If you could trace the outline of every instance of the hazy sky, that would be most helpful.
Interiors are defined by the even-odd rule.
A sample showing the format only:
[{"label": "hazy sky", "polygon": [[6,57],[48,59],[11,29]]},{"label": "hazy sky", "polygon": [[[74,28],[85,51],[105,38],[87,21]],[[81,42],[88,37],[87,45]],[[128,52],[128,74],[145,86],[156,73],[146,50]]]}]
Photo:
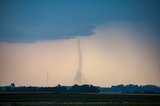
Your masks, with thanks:
[{"label": "hazy sky", "polygon": [[109,86],[117,84],[151,84],[160,85],[160,17],[160,0],[1,0],[0,3],[0,85],[7,85],[14,81],[18,85],[27,85],[46,86],[47,72],[49,72],[49,86],[60,84],[65,85],[73,85],[75,83],[75,78],[79,63],[77,39],[80,39],[82,58],[82,83],[86,83],[103,86]]}]

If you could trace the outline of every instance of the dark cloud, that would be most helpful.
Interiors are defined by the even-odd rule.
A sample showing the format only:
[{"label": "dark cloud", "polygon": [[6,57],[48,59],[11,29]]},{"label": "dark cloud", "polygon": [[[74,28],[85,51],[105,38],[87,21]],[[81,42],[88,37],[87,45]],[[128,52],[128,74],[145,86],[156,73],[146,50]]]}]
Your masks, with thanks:
[{"label": "dark cloud", "polygon": [[[98,25],[112,21],[123,20],[127,21],[136,22],[149,21],[153,23],[160,23],[159,18],[160,20],[160,4],[159,0],[153,0],[155,1],[147,0],[108,0],[83,0],[79,1],[73,0],[37,0],[39,1],[33,0],[28,0],[24,1],[18,0],[1,0],[0,3],[0,41],[6,41],[13,42],[22,41],[24,42],[40,40],[46,40],[72,38],[78,36],[87,36],[93,34],[92,30]],[[154,28],[158,30],[158,27]]]}]

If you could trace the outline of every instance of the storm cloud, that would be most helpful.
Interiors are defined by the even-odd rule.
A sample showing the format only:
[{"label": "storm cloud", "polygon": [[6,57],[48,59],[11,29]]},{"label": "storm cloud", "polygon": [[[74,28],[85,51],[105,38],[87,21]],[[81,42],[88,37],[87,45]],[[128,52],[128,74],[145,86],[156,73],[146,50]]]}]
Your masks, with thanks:
[{"label": "storm cloud", "polygon": [[[116,84],[129,84],[129,83],[142,85],[147,84],[151,84],[160,85],[159,79],[160,73],[160,69],[159,48],[151,41],[147,39],[139,39],[139,36],[144,36],[147,34],[153,36],[150,30],[146,30],[143,33],[143,27],[140,28],[139,26],[135,27],[133,23],[112,23],[99,26],[92,31],[95,33],[90,36],[86,37],[80,37],[81,45],[81,51],[83,58],[82,60],[81,73],[83,77],[81,79],[81,83],[86,83],[104,86],[108,86]],[[6,85],[14,82],[18,85],[27,85],[46,86],[46,73],[49,72],[49,86],[60,84],[67,85],[71,85],[75,83],[75,75],[77,74],[77,70],[79,66],[79,59],[77,47],[77,38],[75,39],[53,40],[39,41],[31,43],[0,43],[0,59],[0,85]]]},{"label": "storm cloud", "polygon": [[160,9],[159,4],[160,6],[160,1],[158,0],[150,1],[152,0],[120,0],[122,1],[116,0],[83,0],[79,1],[75,0],[67,0],[69,1],[63,0],[28,0],[24,1],[18,0],[0,0],[0,41],[3,42],[32,42],[42,40],[52,40],[61,39],[74,38],[78,36],[88,36],[94,33],[92,30],[103,23],[107,23],[111,21],[121,21],[142,22],[149,22],[153,24],[155,31],[159,30],[160,20],[159,22],[160,16]]}]

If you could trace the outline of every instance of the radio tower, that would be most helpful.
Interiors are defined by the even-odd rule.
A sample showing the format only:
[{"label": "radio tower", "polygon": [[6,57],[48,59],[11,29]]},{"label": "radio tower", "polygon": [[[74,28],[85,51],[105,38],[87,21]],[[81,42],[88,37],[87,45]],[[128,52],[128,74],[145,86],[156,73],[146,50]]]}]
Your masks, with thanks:
[{"label": "radio tower", "polygon": [[48,86],[48,71],[47,73],[47,88]]}]

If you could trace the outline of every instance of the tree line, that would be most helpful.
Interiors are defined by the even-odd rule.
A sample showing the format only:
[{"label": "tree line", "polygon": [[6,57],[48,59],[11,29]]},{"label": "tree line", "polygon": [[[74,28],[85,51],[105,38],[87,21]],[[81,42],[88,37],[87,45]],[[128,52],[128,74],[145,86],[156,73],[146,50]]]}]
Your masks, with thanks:
[{"label": "tree line", "polygon": [[20,86],[16,87],[13,83],[9,86],[0,87],[0,92],[77,92],[92,93],[96,93],[100,92],[100,91],[99,87],[98,87],[91,85],[86,84],[82,85],[78,85],[76,84],[72,86],[63,86],[59,85],[54,87],[44,87],[28,86],[29,87],[25,86]]},{"label": "tree line", "polygon": [[149,93],[147,94],[153,94],[160,93],[160,87],[155,85],[135,85],[131,84],[127,85],[119,84],[121,85],[114,85],[110,87],[103,87],[101,88],[101,92],[115,92],[130,93],[147,93],[145,94]]},{"label": "tree line", "polygon": [[63,86],[59,85],[52,87],[45,87],[29,86],[15,86],[15,84],[13,83],[9,86],[0,86],[0,92],[74,92],[91,93],[108,92],[113,92],[130,93],[142,93],[155,94],[160,93],[160,87],[155,85],[135,85],[131,84],[127,85],[119,84],[121,85],[114,85],[110,87],[100,87],[87,84],[81,85],[76,84],[72,86]]}]

